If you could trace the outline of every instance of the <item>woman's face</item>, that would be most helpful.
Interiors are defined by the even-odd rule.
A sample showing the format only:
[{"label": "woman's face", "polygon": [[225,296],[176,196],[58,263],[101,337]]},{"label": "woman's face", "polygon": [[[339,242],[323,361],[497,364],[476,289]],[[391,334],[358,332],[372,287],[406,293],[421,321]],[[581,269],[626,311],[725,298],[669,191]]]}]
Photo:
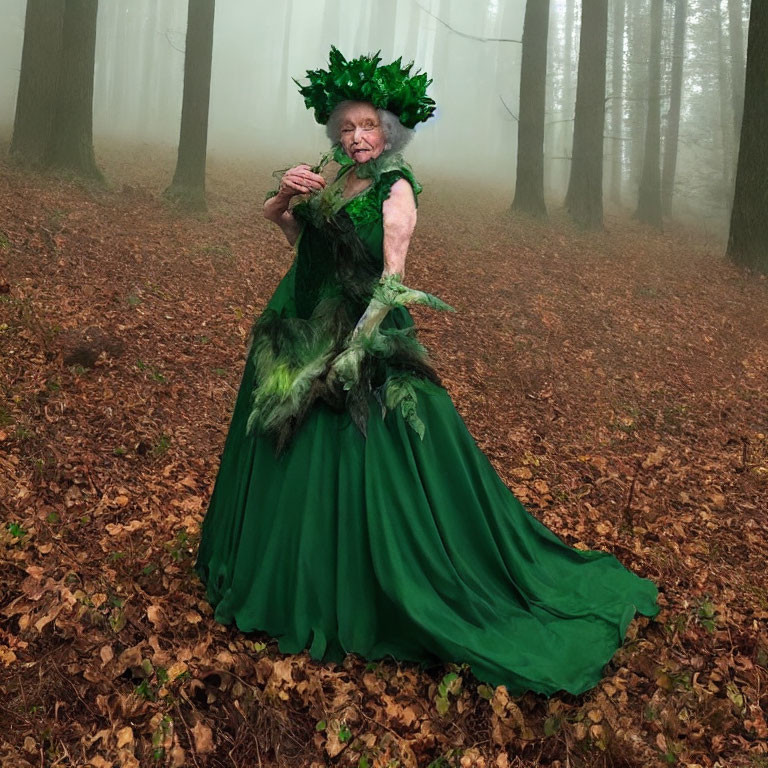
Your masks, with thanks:
[{"label": "woman's face", "polygon": [[341,144],[347,155],[357,163],[364,163],[378,156],[384,151],[386,140],[376,109],[369,102],[355,102],[346,108],[341,125]]}]

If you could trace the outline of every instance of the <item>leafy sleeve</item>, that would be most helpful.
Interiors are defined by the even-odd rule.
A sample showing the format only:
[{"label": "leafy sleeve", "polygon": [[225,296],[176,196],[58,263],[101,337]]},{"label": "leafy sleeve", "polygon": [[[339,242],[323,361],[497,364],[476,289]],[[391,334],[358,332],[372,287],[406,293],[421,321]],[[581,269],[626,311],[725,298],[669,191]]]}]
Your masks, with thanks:
[{"label": "leafy sleeve", "polygon": [[381,175],[380,194],[380,198],[382,202],[390,196],[391,188],[395,182],[401,178],[405,178],[411,185],[413,190],[416,207],[418,207],[418,196],[421,192],[423,187],[416,179],[411,168],[406,162],[396,168],[385,172]]}]

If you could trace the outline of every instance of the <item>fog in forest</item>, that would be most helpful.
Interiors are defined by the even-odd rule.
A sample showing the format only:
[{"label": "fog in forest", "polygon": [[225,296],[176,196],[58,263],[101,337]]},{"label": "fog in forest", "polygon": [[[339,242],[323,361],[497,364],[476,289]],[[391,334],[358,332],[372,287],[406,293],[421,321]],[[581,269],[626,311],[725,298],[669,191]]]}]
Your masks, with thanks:
[{"label": "fog in forest", "polygon": [[[522,35],[525,6],[524,0],[285,0],[271,3],[248,0],[221,0],[216,4],[208,143],[209,157],[255,158],[271,169],[316,159],[328,144],[323,128],[305,108],[292,78],[301,80],[306,70],[326,66],[330,44],[335,44],[348,58],[381,49],[384,63],[401,56],[434,79],[430,92],[439,107],[434,118],[419,126],[406,156],[421,174],[480,180],[512,199],[516,164]],[[187,0],[101,0],[98,11],[93,111],[96,158],[108,139],[176,146],[182,101]],[[673,216],[695,220],[722,233],[727,229],[736,146],[731,83],[740,76],[733,66],[728,9],[709,0],[689,0],[686,21],[681,115]],[[650,27],[649,2],[613,3],[608,30],[604,175],[607,210],[620,205],[630,211],[636,206],[643,153],[647,104]],[[544,181],[548,206],[562,206],[570,171],[579,48],[579,2],[553,0],[550,13],[547,70]],[[7,139],[12,131],[23,41],[26,0],[3,0],[3,23],[0,29],[0,128]],[[661,98],[662,153],[669,110],[675,2],[664,3]],[[624,18],[618,38],[614,15],[620,4]],[[749,16],[742,3],[742,37]]]},{"label": "fog in forest", "polygon": [[[0,767],[321,766],[471,768],[768,766],[768,0],[0,0]],[[386,105],[416,131],[402,158],[384,152],[400,134],[358,103],[338,123],[347,157],[329,152],[330,140],[299,92],[301,85],[327,115],[349,91]],[[306,71],[328,70],[332,44],[349,60],[380,51],[384,66],[399,59],[434,79],[424,97],[423,80],[334,61],[332,84]],[[294,168],[312,164],[327,182]]]}]

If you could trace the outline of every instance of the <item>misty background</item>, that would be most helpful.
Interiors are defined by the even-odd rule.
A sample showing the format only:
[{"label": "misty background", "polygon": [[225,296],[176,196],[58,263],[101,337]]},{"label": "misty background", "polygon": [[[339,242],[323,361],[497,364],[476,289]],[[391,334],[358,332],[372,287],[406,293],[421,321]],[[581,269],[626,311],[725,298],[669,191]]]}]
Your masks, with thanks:
[{"label": "misty background", "polygon": [[[284,0],[278,3],[247,0],[218,0],[215,17],[208,143],[209,158],[255,158],[272,169],[315,160],[328,144],[324,131],[305,107],[291,78],[302,80],[307,69],[325,67],[331,43],[349,58],[380,50],[385,63],[401,56],[434,79],[429,93],[437,101],[436,117],[417,127],[417,134],[405,153],[419,175],[459,177],[492,185],[511,202],[515,183],[520,67],[525,0]],[[177,146],[181,113],[188,0],[100,0],[98,14],[93,108],[96,157],[101,139]],[[680,135],[675,190],[674,217],[695,219],[703,226],[725,232],[728,224],[735,131],[731,102],[728,13],[718,1],[690,0],[688,6]],[[620,52],[622,60],[620,119],[616,120],[609,107],[614,86],[611,64],[615,28],[609,25],[605,158],[606,194],[612,166],[620,169],[621,185],[606,197],[606,207],[633,209],[637,202],[647,100],[650,25],[648,0],[633,0],[627,6]],[[568,184],[579,47],[579,2],[553,0],[550,13],[545,141],[545,191],[550,205],[561,205]],[[3,0],[3,23],[0,27],[0,131],[11,138],[23,41],[26,0]],[[665,4],[662,97],[662,138],[669,99],[674,2]],[[742,3],[744,30],[749,19]]]}]

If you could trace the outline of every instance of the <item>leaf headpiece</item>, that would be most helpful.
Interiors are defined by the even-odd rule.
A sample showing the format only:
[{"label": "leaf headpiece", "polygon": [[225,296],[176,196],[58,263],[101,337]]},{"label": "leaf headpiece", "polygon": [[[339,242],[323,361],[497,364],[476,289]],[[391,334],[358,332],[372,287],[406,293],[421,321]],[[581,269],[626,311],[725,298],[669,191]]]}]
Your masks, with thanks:
[{"label": "leaf headpiece", "polygon": [[435,101],[426,95],[427,88],[432,82],[425,73],[410,75],[414,62],[402,67],[402,56],[390,64],[381,66],[379,52],[347,61],[335,46],[331,46],[328,70],[307,70],[309,85],[303,85],[294,79],[307,107],[314,109],[316,122],[325,125],[335,107],[343,100],[366,101],[372,103],[374,107],[386,109],[397,115],[401,124],[409,128],[430,118],[435,110]]}]

